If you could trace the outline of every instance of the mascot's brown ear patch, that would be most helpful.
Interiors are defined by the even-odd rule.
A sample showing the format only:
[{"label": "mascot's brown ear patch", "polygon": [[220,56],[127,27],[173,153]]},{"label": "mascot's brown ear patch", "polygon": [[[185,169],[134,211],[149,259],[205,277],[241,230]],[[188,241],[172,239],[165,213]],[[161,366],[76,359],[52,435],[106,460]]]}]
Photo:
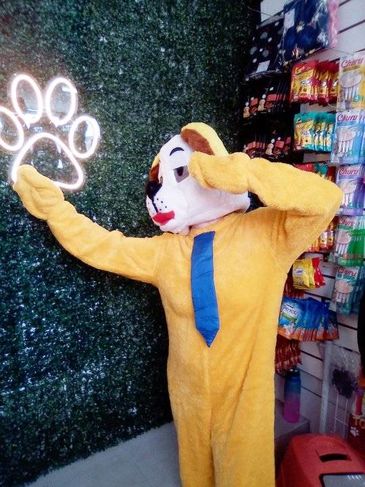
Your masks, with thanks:
[{"label": "mascot's brown ear patch", "polygon": [[215,154],[214,153],[209,143],[202,135],[195,131],[191,129],[185,129],[181,134],[182,137],[187,144],[195,151],[197,151],[211,155]]},{"label": "mascot's brown ear patch", "polygon": [[158,181],[159,165],[160,164],[157,164],[150,169],[149,174],[149,181]]}]

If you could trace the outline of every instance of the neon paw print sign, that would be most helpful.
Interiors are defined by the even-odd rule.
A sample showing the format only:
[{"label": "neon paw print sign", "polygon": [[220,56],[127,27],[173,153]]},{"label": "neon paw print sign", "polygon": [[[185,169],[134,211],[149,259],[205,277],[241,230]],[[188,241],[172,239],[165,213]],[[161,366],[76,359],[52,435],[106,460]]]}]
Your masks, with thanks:
[{"label": "neon paw print sign", "polygon": [[44,150],[45,144],[53,144],[57,151],[59,163],[58,168],[62,168],[61,153],[73,168],[76,175],[76,180],[69,182],[54,180],[55,184],[61,188],[72,190],[80,188],[84,182],[85,176],[79,161],[88,159],[95,153],[100,137],[100,129],[96,120],[88,115],[81,115],[73,119],[77,110],[78,93],[75,87],[68,78],[58,77],[51,80],[43,93],[37,82],[30,76],[26,74],[19,74],[14,77],[10,85],[9,92],[13,111],[4,106],[0,106],[0,147],[15,154],[10,173],[11,181],[16,183],[18,167],[29,157],[36,155],[38,149]]}]

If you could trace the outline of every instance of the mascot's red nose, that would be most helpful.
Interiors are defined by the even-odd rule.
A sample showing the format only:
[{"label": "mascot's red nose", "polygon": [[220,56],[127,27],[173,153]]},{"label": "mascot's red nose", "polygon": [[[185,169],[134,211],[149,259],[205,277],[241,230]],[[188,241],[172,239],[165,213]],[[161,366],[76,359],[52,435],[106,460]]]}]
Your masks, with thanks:
[{"label": "mascot's red nose", "polygon": [[164,213],[160,212],[158,213],[152,217],[154,221],[162,225],[166,224],[169,221],[175,217],[175,215],[174,211],[172,211]]}]

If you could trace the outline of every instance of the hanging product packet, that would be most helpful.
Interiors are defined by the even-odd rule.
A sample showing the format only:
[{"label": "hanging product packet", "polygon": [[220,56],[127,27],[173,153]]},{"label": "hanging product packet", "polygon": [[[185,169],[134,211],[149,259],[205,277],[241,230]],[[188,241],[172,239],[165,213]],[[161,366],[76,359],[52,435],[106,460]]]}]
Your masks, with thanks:
[{"label": "hanging product packet", "polygon": [[325,284],[324,279],[319,267],[320,262],[320,258],[306,258],[304,259],[297,259],[294,263],[292,267],[292,272],[293,284],[295,288],[300,289],[314,289],[322,286]]},{"label": "hanging product packet", "polygon": [[301,363],[301,353],[298,341],[294,340],[289,340],[285,338],[278,334],[277,339],[275,355],[275,368],[277,373],[282,373],[297,365]]},{"label": "hanging product packet", "polygon": [[365,283],[365,266],[351,267],[346,267],[340,266],[337,270],[333,295],[332,300],[335,304],[337,313],[345,314],[359,313],[359,306]]},{"label": "hanging product packet", "polygon": [[318,103],[322,105],[327,105],[330,103],[334,103],[337,99],[338,64],[333,61],[325,61],[319,62],[314,59],[309,61],[302,61],[294,65],[292,69],[291,78],[290,101],[296,103]]},{"label": "hanging product packet", "polygon": [[329,104],[333,104],[337,102],[338,94],[339,71],[339,66],[338,62],[334,61],[331,61],[329,67],[330,71],[329,90],[329,98],[328,102]]},{"label": "hanging product packet", "polygon": [[278,331],[280,335],[285,337],[289,339],[294,339],[294,330],[303,324],[306,310],[304,302],[306,300],[296,299],[294,298],[284,297],[282,303],[279,318],[279,326]]},{"label": "hanging product packet", "polygon": [[263,73],[270,73],[277,72],[282,70],[282,60],[280,54],[280,48],[283,29],[283,15],[276,15],[269,18],[257,26],[256,31],[252,40],[252,46],[249,52],[250,55],[249,62],[245,69],[246,76],[251,77],[259,76]]},{"label": "hanging product packet", "polygon": [[331,256],[331,260],[342,266],[361,266],[364,258],[365,258],[365,216],[340,216],[335,237],[335,246]]},{"label": "hanging product packet", "polygon": [[365,53],[358,53],[353,55],[340,58],[339,73],[339,88],[337,104],[337,111],[365,108]]},{"label": "hanging product packet", "polygon": [[331,77],[329,67],[329,62],[326,61],[318,63],[317,68],[317,82],[316,101],[320,104],[327,105],[329,101],[329,89],[330,81]]},{"label": "hanging product packet", "polygon": [[334,137],[333,150],[331,154],[331,163],[338,165],[352,164],[356,164],[364,162],[362,154],[362,147],[364,135],[364,114],[361,110],[355,109],[338,113],[336,115],[336,123]]},{"label": "hanging product packet", "polygon": [[338,339],[337,324],[336,319],[330,311],[328,303],[324,303],[319,300],[313,298],[299,299],[284,297],[282,303],[279,318],[279,322],[278,333],[288,339],[303,341],[311,341],[331,339]]},{"label": "hanging product packet", "polygon": [[336,29],[336,20],[338,8],[338,2],[335,0],[287,0],[284,5],[284,29],[282,43],[282,50],[284,65],[294,60],[298,60],[313,53],[318,50],[328,47],[335,44],[337,36]]},{"label": "hanging product packet", "polygon": [[328,316],[328,320],[327,325],[324,330],[324,334],[323,339],[326,340],[335,340],[339,339],[339,333],[338,328],[337,315],[335,311],[329,309]]},{"label": "hanging product packet", "polygon": [[317,85],[316,73],[317,61],[313,60],[314,61],[300,62],[294,65],[292,69],[291,87],[290,94],[290,102],[303,103],[312,102],[316,100],[316,83]]},{"label": "hanging product packet", "polygon": [[333,295],[333,302],[348,306],[351,308],[351,304],[353,299],[353,295],[359,273],[360,267],[350,267],[338,266],[336,274],[335,283]]},{"label": "hanging product packet", "polygon": [[320,259],[319,257],[315,257],[310,259],[311,260],[314,273],[315,288],[316,287],[317,288],[321,287],[325,285],[325,280],[320,268]]},{"label": "hanging product packet", "polygon": [[329,152],[332,148],[332,138],[335,118],[334,114],[319,112],[310,112],[306,113],[299,113],[294,116],[294,150],[310,150],[320,152]]},{"label": "hanging product packet", "polygon": [[365,166],[360,164],[355,165],[341,166],[338,168],[336,180],[336,184],[340,187],[343,192],[343,199],[339,210],[339,214],[344,215],[360,215],[363,213],[365,188],[364,182]]}]

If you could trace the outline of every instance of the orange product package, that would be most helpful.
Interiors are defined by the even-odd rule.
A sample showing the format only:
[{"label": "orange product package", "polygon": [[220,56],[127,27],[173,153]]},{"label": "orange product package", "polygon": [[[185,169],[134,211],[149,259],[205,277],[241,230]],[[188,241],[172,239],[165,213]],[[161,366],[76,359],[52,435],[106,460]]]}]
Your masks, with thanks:
[{"label": "orange product package", "polygon": [[304,103],[316,101],[316,96],[317,76],[316,69],[318,62],[314,60],[312,61],[300,62],[294,65],[292,69],[292,73],[290,97],[290,101],[293,102]]}]

